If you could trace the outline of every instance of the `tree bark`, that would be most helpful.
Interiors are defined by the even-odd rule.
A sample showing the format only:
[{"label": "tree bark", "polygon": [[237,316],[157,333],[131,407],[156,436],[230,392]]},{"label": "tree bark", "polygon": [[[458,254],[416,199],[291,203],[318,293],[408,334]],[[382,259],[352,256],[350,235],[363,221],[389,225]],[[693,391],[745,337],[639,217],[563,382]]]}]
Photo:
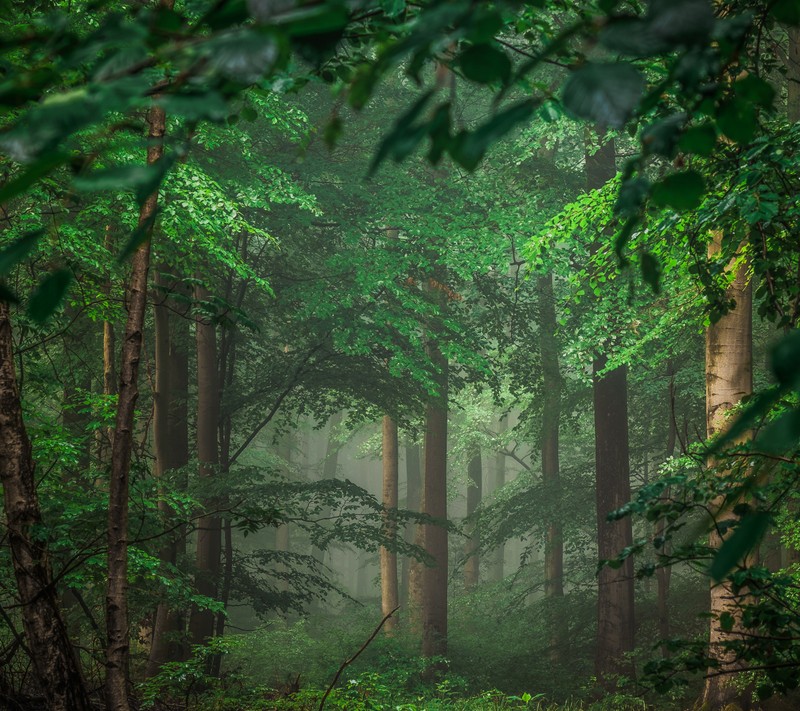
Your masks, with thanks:
[{"label": "tree bark", "polygon": [[[421,486],[421,467],[420,446],[416,444],[407,444],[405,449],[406,467],[406,509],[416,513],[420,512]],[[419,597],[412,596],[412,578],[419,578],[421,574],[419,561],[411,557],[407,556],[403,558],[402,569],[401,604],[413,613],[420,608],[421,601]],[[408,544],[414,542],[417,526],[413,524],[408,524],[405,530],[405,539]]]},{"label": "tree bark", "polygon": [[447,497],[447,461],[448,363],[436,342],[430,339],[427,347],[428,355],[432,364],[438,372],[436,379],[437,393],[426,406],[425,424],[423,482],[421,511],[438,522],[420,526],[425,549],[433,560],[433,565],[424,567],[422,571],[422,653],[424,657],[443,656],[447,651],[447,598],[448,566]]},{"label": "tree bark", "polygon": [[[117,377],[115,363],[116,342],[114,324],[106,318],[103,322],[102,336],[103,340],[103,394],[107,396],[115,395],[117,391]],[[100,429],[97,434],[98,450],[98,460],[102,466],[109,465],[109,455],[113,438],[113,427]],[[111,226],[107,225],[105,232],[105,247],[110,257],[113,253],[113,240]],[[110,272],[103,286],[104,295],[110,300],[112,283]]]},{"label": "tree bark", "polygon": [[[667,640],[670,635],[669,600],[669,593],[671,578],[671,565],[656,567],[658,626],[660,640]],[[670,360],[667,365],[667,374],[669,378],[668,393],[669,413],[668,436],[666,451],[666,459],[673,457],[677,436],[677,432],[675,412],[675,400],[674,363]],[[662,517],[656,522],[655,533],[657,538],[663,536],[666,528],[667,520]],[[662,656],[669,657],[669,651],[666,644],[662,644]],[[661,550],[663,554],[668,555],[670,550],[665,543]],[[669,497],[669,488],[663,496]]]},{"label": "tree bark", "polygon": [[[744,397],[752,393],[753,380],[752,346],[752,289],[747,265],[746,261],[739,265],[733,281],[726,291],[726,299],[735,299],[735,307],[706,329],[706,408],[707,436],[711,437],[725,429],[727,415]],[[721,646],[727,641],[737,639],[741,636],[740,611],[738,606],[742,596],[736,594],[727,581],[712,586],[710,596],[710,615],[709,655],[720,663],[720,668],[710,670],[713,675],[706,679],[703,692],[703,702],[710,709],[720,709],[741,698],[742,692],[735,687],[735,673],[718,674],[719,671],[734,671],[738,667],[735,658]],[[720,253],[723,235],[720,231],[715,233],[709,246],[709,257]],[[719,626],[719,616],[726,612],[731,614],[734,620],[733,628],[727,633]],[[724,539],[715,530],[710,534],[709,545],[717,549]]]},{"label": "tree bark", "polygon": [[35,533],[44,526],[36,489],[35,470],[31,445],[24,423],[14,364],[12,331],[8,305],[0,302],[0,479],[3,489],[6,524],[6,541],[10,551],[21,608],[22,622],[36,677],[50,708],[55,711],[88,711],[90,704],[78,661],[73,650],[59,607],[45,539]]},{"label": "tree bark", "polygon": [[[384,534],[387,540],[394,544],[397,534],[397,524],[396,515],[398,504],[398,432],[397,423],[387,414],[382,421],[382,470],[383,476],[382,499],[384,510]],[[382,614],[386,616],[398,607],[399,601],[397,559],[396,550],[381,545],[380,552],[381,601]],[[394,614],[385,622],[384,629],[388,636],[392,636],[397,630],[397,618]]]},{"label": "tree bark", "polygon": [[[220,418],[220,397],[217,373],[217,346],[215,325],[198,315],[195,322],[197,357],[197,449],[200,479],[207,484],[216,473],[219,464],[218,429]],[[217,514],[207,513],[199,519],[197,528],[195,585],[198,593],[209,598],[216,598],[221,555],[221,519]],[[190,638],[193,644],[200,644],[214,636],[214,611],[194,607],[190,619]],[[195,289],[195,300],[197,304],[208,299],[208,293],[205,288],[198,285]],[[213,510],[219,503],[212,497],[206,497],[204,504],[207,511]]]},{"label": "tree bark", "polygon": [[[559,450],[559,437],[562,381],[559,365],[559,346],[556,336],[556,318],[552,276],[548,274],[538,278],[537,287],[539,304],[540,344],[543,381],[543,403],[541,434],[541,460],[543,481],[552,499],[561,504],[561,492]],[[552,661],[558,661],[558,651],[564,635],[558,602],[564,595],[563,579],[564,563],[562,523],[560,519],[561,505],[556,506],[557,513],[548,520],[545,541],[545,595],[551,603],[548,607],[548,638]]]},{"label": "tree bark", "polygon": [[[149,235],[133,254],[128,293],[128,311],[120,364],[119,398],[112,447],[108,521],[108,582],[106,602],[106,617],[107,647],[105,692],[109,711],[129,711],[128,694],[128,671],[129,635],[127,593],[128,547],[128,512],[129,478],[132,452],[135,405],[138,398],[138,375],[146,308],[151,239]],[[147,116],[150,142],[147,153],[147,164],[153,164],[163,156],[163,140],[166,128],[166,116],[161,108],[155,106],[149,109]],[[144,201],[139,214],[139,227],[144,228],[155,217],[158,199],[157,190]]]},{"label": "tree bark", "polygon": [[[598,545],[598,555],[601,560],[613,558],[624,548],[632,544],[632,523],[629,517],[613,522],[606,521],[608,514],[631,500],[627,408],[627,367],[621,366],[604,375],[599,375],[608,362],[605,354],[601,354],[593,361],[593,384],[596,472],[596,506]],[[631,672],[623,656],[634,649],[634,595],[633,562],[630,557],[619,569],[604,566],[598,574],[597,635],[595,654],[595,672],[601,685],[614,687],[613,676]],[[605,140],[604,131],[599,131],[600,147],[593,155],[586,154],[586,175],[588,189],[599,189],[616,174],[614,140]]]},{"label": "tree bark", "polygon": [[[330,418],[328,426],[328,436],[325,454],[320,475],[320,479],[324,481],[334,480],[337,476],[338,466],[338,457],[341,446],[336,439],[336,433],[343,420],[343,416],[342,412],[336,412]],[[315,547],[312,554],[321,562],[325,562],[325,550]],[[331,515],[330,507],[326,507],[321,513],[322,520],[329,518]]]},{"label": "tree bark", "polygon": [[[187,321],[180,317],[172,317],[166,301],[154,304],[155,344],[155,382],[153,428],[154,452],[155,460],[154,475],[159,482],[168,472],[185,468],[188,464],[188,419],[187,415],[188,359],[186,351]],[[184,621],[180,610],[173,608],[166,600],[158,603],[153,626],[153,634],[146,672],[147,678],[155,675],[164,663],[183,659],[181,638]],[[182,526],[175,533],[167,535],[159,551],[159,557],[164,568],[161,574],[168,574],[167,567],[176,565],[179,553],[183,553],[185,531]],[[159,510],[165,525],[172,524],[172,513],[165,501],[159,501]],[[158,274],[154,279],[154,284],[162,285]]]},{"label": "tree bark", "polygon": [[789,27],[788,32],[789,41],[788,52],[787,81],[787,118],[792,123],[797,123],[800,119],[800,27]]},{"label": "tree bark", "polygon": [[467,515],[467,523],[466,532],[468,537],[465,547],[466,558],[464,568],[464,582],[465,590],[469,591],[477,586],[480,581],[480,559],[479,555],[480,541],[474,519],[475,513],[482,499],[482,478],[483,480],[481,453],[479,448],[475,447],[468,464]]},{"label": "tree bark", "polygon": [[[501,582],[504,578],[505,548],[505,544],[501,542],[496,548],[493,554],[491,579],[496,582]],[[505,485],[506,475],[506,455],[500,451],[496,451],[494,459],[494,492],[496,492]],[[498,420],[498,434],[501,438],[508,428],[508,416],[501,416]]]}]

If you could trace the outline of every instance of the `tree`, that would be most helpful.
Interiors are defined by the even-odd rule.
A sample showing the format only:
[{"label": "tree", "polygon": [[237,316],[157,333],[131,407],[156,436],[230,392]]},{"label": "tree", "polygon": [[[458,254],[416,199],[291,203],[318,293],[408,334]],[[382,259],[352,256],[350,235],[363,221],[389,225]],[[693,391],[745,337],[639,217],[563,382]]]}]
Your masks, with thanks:
[{"label": "tree", "polygon": [[[710,438],[725,430],[727,414],[744,398],[752,393],[753,379],[752,346],[752,293],[748,262],[743,255],[728,265],[734,276],[725,295],[734,305],[730,311],[708,326],[706,333],[706,392],[707,434]],[[711,708],[722,708],[740,697],[741,691],[737,688],[732,672],[742,663],[725,643],[742,636],[741,607],[743,591],[738,589],[729,581],[718,581],[711,587],[710,604],[711,619],[710,626],[709,655],[716,662],[710,670],[703,691],[703,701]],[[721,252],[723,235],[718,230],[709,245],[709,256],[714,257]],[[726,536],[716,527],[710,534],[709,546],[719,549]],[[714,503],[720,508],[724,506],[724,499],[720,498]],[[725,622],[728,618],[733,621],[732,625]]]},{"label": "tree", "polygon": [[[610,559],[633,543],[631,520],[608,521],[609,514],[625,505],[631,498],[628,441],[627,384],[627,368],[623,364],[606,373],[607,357],[601,353],[596,355],[593,364],[593,388],[596,465],[596,501],[598,556],[601,561]],[[595,672],[604,684],[613,684],[612,677],[625,671],[628,665],[623,656],[634,649],[634,593],[632,560],[628,559],[617,569],[604,565],[598,572],[597,623],[597,644],[595,652]],[[601,146],[594,154],[586,156],[587,183],[590,189],[600,188],[615,176],[615,142],[600,133]]]},{"label": "tree", "polygon": [[[384,618],[398,607],[399,603],[397,556],[394,546],[397,535],[396,513],[398,505],[398,438],[397,423],[387,414],[382,420],[382,449],[383,491],[382,502],[385,512],[384,532],[388,545],[383,545],[380,550],[381,608]],[[393,616],[386,620],[384,628],[389,636],[395,632],[398,620]]]}]

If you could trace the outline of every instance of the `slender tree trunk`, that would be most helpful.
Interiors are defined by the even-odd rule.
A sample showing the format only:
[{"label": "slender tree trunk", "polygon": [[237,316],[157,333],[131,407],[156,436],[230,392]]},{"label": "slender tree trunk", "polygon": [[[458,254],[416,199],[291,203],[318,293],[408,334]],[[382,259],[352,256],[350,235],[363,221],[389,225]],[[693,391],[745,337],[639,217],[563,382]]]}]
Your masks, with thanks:
[{"label": "slender tree trunk", "polygon": [[[416,513],[420,512],[421,488],[421,459],[420,446],[416,444],[407,444],[405,449],[406,469],[406,509]],[[403,558],[402,569],[401,604],[413,613],[420,609],[421,601],[419,597],[412,597],[411,591],[413,586],[418,592],[422,592],[420,585],[412,586],[412,576],[419,580],[421,575],[420,564],[416,559],[408,556]],[[405,529],[405,539],[407,543],[414,543],[418,526],[414,524],[408,524]]]},{"label": "slender tree trunk", "polygon": [[[735,300],[735,307],[706,330],[706,405],[707,435],[711,437],[725,429],[727,415],[744,397],[752,393],[752,291],[747,263],[741,263],[726,293],[726,298]],[[720,663],[719,669],[711,669],[712,676],[706,679],[702,700],[711,710],[720,709],[742,697],[743,693],[735,687],[735,673],[721,674],[717,672],[737,669],[735,657],[724,649],[723,643],[740,638],[741,630],[739,605],[741,594],[735,594],[728,581],[711,586],[710,611],[712,615],[710,625],[709,654]],[[716,232],[709,247],[709,256],[714,257],[721,249],[723,232]],[[731,631],[723,631],[718,618],[725,613],[732,615],[734,622]],[[716,549],[723,543],[715,529],[709,537],[709,544]]]},{"label": "slender tree trunk", "polygon": [[[384,509],[384,536],[393,544],[397,535],[397,525],[396,514],[398,506],[398,433],[397,424],[394,419],[387,415],[383,417],[382,430],[382,459],[383,481],[382,501]],[[381,545],[380,552],[381,599],[382,615],[387,615],[399,605],[397,558],[396,550]],[[385,633],[391,637],[397,630],[397,616],[391,616],[384,625]]]},{"label": "slender tree trunk", "polygon": [[[207,483],[215,475],[219,464],[218,429],[220,418],[220,397],[217,373],[217,346],[215,325],[198,316],[195,323],[197,358],[197,446],[200,479]],[[221,554],[221,520],[218,514],[208,513],[198,520],[196,551],[196,576],[195,583],[198,593],[209,598],[216,598]],[[194,607],[190,620],[190,637],[193,644],[200,644],[214,636],[214,614],[211,610]],[[195,302],[207,301],[208,292],[198,285],[195,289]],[[208,497],[204,503],[207,510],[213,510],[219,503],[212,497]]]},{"label": "slender tree trunk", "polygon": [[11,557],[21,608],[22,621],[37,680],[47,700],[48,708],[54,711],[88,711],[90,707],[85,685],[59,607],[45,539],[35,533],[44,526],[36,489],[35,470],[31,445],[22,416],[22,409],[14,365],[13,342],[8,305],[0,302],[0,479],[3,489],[6,526],[5,534]]},{"label": "slender tree trunk", "polygon": [[424,462],[421,511],[439,522],[434,524],[425,524],[420,527],[425,549],[433,560],[433,565],[424,567],[422,571],[422,655],[428,657],[445,655],[447,651],[447,594],[448,572],[447,493],[447,468],[448,364],[437,343],[430,339],[427,348],[430,361],[439,372],[437,378],[437,395],[427,404],[425,419]]},{"label": "slender tree trunk", "polygon": [[[596,506],[598,541],[598,555],[601,560],[613,558],[632,542],[632,525],[629,517],[613,522],[607,521],[607,515],[631,500],[627,410],[627,368],[621,366],[604,375],[598,375],[606,367],[607,357],[601,353],[593,363],[593,381],[596,470]],[[623,656],[634,649],[634,595],[633,560],[629,558],[619,569],[604,566],[598,574],[597,637],[595,656],[595,672],[601,684],[613,687],[613,675],[631,672]],[[594,154],[585,156],[588,189],[598,189],[615,176],[615,144],[600,132],[601,147]]]},{"label": "slender tree trunk", "polygon": [[[506,475],[506,455],[500,451],[496,451],[494,458],[494,492],[498,491],[505,485]],[[501,582],[504,578],[505,548],[505,543],[500,543],[496,548],[493,555],[491,579],[496,582]],[[508,428],[508,416],[501,416],[498,420],[498,434],[501,438]]]},{"label": "slender tree trunk", "polygon": [[[338,457],[341,447],[337,439],[337,431],[341,424],[343,419],[343,412],[336,412],[330,418],[328,428],[328,435],[325,455],[322,464],[322,469],[320,475],[320,479],[324,481],[336,480],[338,468]],[[325,550],[314,547],[313,554],[316,559],[324,563],[325,559]],[[331,510],[327,506],[320,516],[324,519],[331,517]]]},{"label": "slender tree trunk", "polygon": [[787,79],[787,118],[792,123],[797,123],[800,119],[800,27],[789,27],[788,32],[789,39],[788,54]]},{"label": "slender tree trunk", "polygon": [[[293,439],[291,433],[285,433],[278,442],[277,452],[282,461],[283,468],[287,477],[291,476],[292,471],[293,447]],[[291,544],[290,528],[288,523],[283,523],[278,526],[275,533],[275,551],[282,553],[289,553]],[[288,583],[283,576],[289,571],[289,566],[285,563],[279,563],[276,567],[280,575],[277,586],[278,591],[284,593],[290,589]]]},{"label": "slender tree trunk", "polygon": [[560,481],[559,438],[562,382],[559,365],[559,345],[556,338],[556,317],[552,275],[540,276],[537,283],[539,306],[540,340],[543,381],[543,404],[541,434],[541,460],[543,481],[552,500],[558,503],[555,515],[548,520],[545,541],[545,595],[550,602],[548,606],[548,636],[552,661],[559,661],[558,651],[564,635],[559,601],[563,596],[564,553],[560,503],[562,494]]},{"label": "slender tree trunk", "polygon": [[[671,565],[656,567],[658,623],[660,640],[667,640],[670,636],[669,599],[669,592],[671,577]],[[667,372],[669,379],[668,391],[669,413],[668,438],[666,450],[666,458],[668,459],[673,456],[677,437],[677,432],[675,412],[675,398],[674,365],[670,359],[667,365]],[[666,529],[666,518],[660,518],[656,523],[655,534],[657,538],[663,537]],[[662,656],[669,656],[669,651],[666,644],[662,644]],[[660,551],[664,554],[670,554],[666,542]],[[669,489],[664,495],[669,497]]]},{"label": "slender tree trunk", "polygon": [[[159,482],[168,472],[186,467],[188,463],[188,424],[186,414],[186,404],[188,381],[188,361],[185,351],[185,343],[178,344],[179,332],[175,322],[180,320],[183,331],[185,319],[171,317],[169,308],[162,295],[162,301],[154,305],[155,343],[155,382],[153,428],[154,452],[155,457],[154,474]],[[163,663],[181,660],[183,653],[180,637],[183,630],[183,618],[180,611],[162,600],[158,605],[153,625],[153,634],[146,672],[147,678],[155,675]],[[183,538],[185,531],[178,530],[175,534],[167,534],[159,551],[159,557],[164,568],[163,574],[168,574],[167,567],[176,565],[180,548],[184,547]],[[167,502],[158,501],[163,523],[168,526],[174,522]],[[157,286],[162,286],[160,276],[156,275],[153,282]]]},{"label": "slender tree trunk", "polygon": [[[117,376],[115,364],[116,343],[114,325],[112,321],[105,319],[103,323],[102,337],[103,341],[103,394],[108,396],[117,394]],[[113,437],[113,427],[108,427],[98,431],[97,435],[98,451],[98,459],[101,465],[108,465]],[[105,231],[105,247],[110,256],[113,252],[113,238],[110,224]],[[110,299],[112,287],[112,283],[110,273],[102,286],[106,298]]]},{"label": "slender tree trunk", "polygon": [[[127,589],[128,553],[128,513],[129,479],[132,452],[135,405],[138,398],[138,373],[141,354],[146,306],[151,239],[150,234],[134,253],[128,291],[128,312],[120,362],[119,399],[112,446],[108,520],[108,582],[106,604],[107,651],[105,692],[109,711],[129,711],[128,694],[128,671],[129,635]],[[155,106],[148,110],[147,118],[150,142],[147,153],[147,164],[153,164],[163,156],[163,140],[166,128],[166,118],[163,110]],[[144,227],[155,217],[158,199],[158,190],[148,197],[140,209],[139,226]]]},{"label": "slender tree trunk", "polygon": [[475,514],[482,498],[482,482],[483,478],[481,454],[480,449],[476,447],[471,455],[468,468],[467,511],[467,534],[468,538],[465,547],[464,586],[468,591],[476,587],[480,581],[480,559],[479,555],[480,541],[474,519]]}]

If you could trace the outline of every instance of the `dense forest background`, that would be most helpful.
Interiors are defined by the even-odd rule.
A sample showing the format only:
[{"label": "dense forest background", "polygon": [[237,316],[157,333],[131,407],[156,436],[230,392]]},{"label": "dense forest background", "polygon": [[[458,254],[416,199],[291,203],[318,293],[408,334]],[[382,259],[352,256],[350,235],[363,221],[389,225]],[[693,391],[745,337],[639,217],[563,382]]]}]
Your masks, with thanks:
[{"label": "dense forest background", "polygon": [[0,468],[5,514],[0,531],[0,706],[11,709],[556,709],[795,709],[800,672],[798,473],[800,429],[800,209],[800,3],[794,0],[446,1],[57,2],[4,3],[0,19]]}]

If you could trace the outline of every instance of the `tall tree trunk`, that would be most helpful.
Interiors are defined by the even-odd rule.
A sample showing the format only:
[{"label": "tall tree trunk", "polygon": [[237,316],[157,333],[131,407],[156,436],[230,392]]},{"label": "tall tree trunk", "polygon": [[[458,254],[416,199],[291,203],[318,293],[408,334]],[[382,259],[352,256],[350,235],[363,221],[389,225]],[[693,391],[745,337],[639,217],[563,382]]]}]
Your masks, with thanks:
[{"label": "tall tree trunk", "polygon": [[467,513],[467,541],[465,545],[466,558],[464,568],[464,582],[465,590],[470,590],[476,587],[480,581],[480,559],[479,555],[480,543],[474,519],[475,514],[482,498],[482,482],[483,478],[481,454],[480,449],[475,447],[470,458],[468,466]]},{"label": "tall tree trunk", "polygon": [[[186,414],[186,404],[188,381],[188,361],[185,342],[178,344],[179,334],[185,330],[186,319],[171,317],[169,307],[162,293],[162,300],[154,305],[155,343],[155,383],[153,425],[154,455],[154,476],[160,482],[168,472],[186,467],[188,463],[188,424]],[[146,671],[147,678],[155,675],[163,663],[181,660],[183,653],[181,641],[183,618],[180,611],[164,600],[159,602],[154,620],[152,641]],[[176,533],[170,533],[165,536],[159,552],[164,574],[168,574],[167,567],[176,565],[185,532],[179,529]],[[160,499],[159,508],[163,523],[168,526],[172,523],[172,513],[167,503]],[[160,274],[154,280],[155,286],[163,286]],[[181,321],[181,331],[175,323]]]},{"label": "tall tree trunk", "polygon": [[[103,341],[103,394],[108,396],[117,394],[117,376],[115,364],[116,343],[114,325],[110,320],[104,319],[102,335]],[[98,459],[101,465],[109,464],[109,457],[113,435],[113,427],[108,427],[98,431],[97,435],[98,451]],[[110,257],[113,253],[113,239],[111,226],[107,225],[105,232],[105,247]],[[110,272],[103,286],[103,291],[107,299],[111,298],[112,282]]]},{"label": "tall tree trunk", "polygon": [[447,427],[448,405],[448,363],[436,342],[430,339],[427,347],[428,355],[438,374],[436,378],[437,393],[426,406],[425,423],[423,482],[421,512],[435,519],[438,523],[420,525],[424,548],[433,560],[433,565],[424,567],[422,571],[422,653],[424,657],[443,656],[447,651],[447,623],[448,555],[447,508]]},{"label": "tall tree trunk", "polygon": [[[500,543],[493,552],[491,579],[496,582],[501,582],[504,578],[505,548],[505,543]],[[494,458],[494,492],[498,491],[505,485],[506,475],[506,455],[501,451],[496,451]],[[498,418],[498,435],[501,439],[508,427],[508,416],[505,415]]]},{"label": "tall tree trunk", "polygon": [[26,641],[30,651],[36,677],[50,708],[55,711],[88,711],[90,706],[84,682],[59,607],[45,539],[35,533],[44,526],[36,489],[35,470],[31,445],[22,416],[22,409],[14,365],[12,332],[8,304],[0,302],[0,480],[3,490],[6,526],[6,541],[9,548],[17,586]]},{"label": "tall tree trunk", "polygon": [[[280,439],[278,443],[277,452],[282,461],[282,467],[287,478],[291,476],[292,470],[293,448],[293,439],[291,433],[286,433]],[[275,533],[275,551],[282,553],[289,553],[291,545],[290,528],[288,523],[283,523],[278,526]],[[277,585],[278,592],[286,593],[289,589],[288,581],[283,578],[289,570],[289,566],[285,563],[279,563],[276,567],[277,571],[280,575]]]},{"label": "tall tree trunk", "polygon": [[[726,299],[735,299],[735,307],[716,322],[708,326],[706,333],[706,408],[707,434],[710,438],[725,428],[727,415],[744,397],[752,393],[752,289],[746,263],[741,263],[738,268],[733,281],[726,292]],[[720,709],[741,697],[743,693],[735,687],[735,673],[718,674],[718,672],[736,670],[735,658],[721,646],[725,641],[740,639],[741,629],[738,605],[741,598],[735,594],[730,584],[723,582],[711,587],[710,610],[712,616],[710,624],[709,654],[721,664],[706,680],[703,693],[703,701],[711,709]],[[712,257],[720,252],[723,236],[721,231],[714,233],[708,256]],[[720,627],[719,616],[725,613],[731,614],[734,620],[733,629],[725,631]],[[708,542],[714,549],[722,545],[722,539],[714,529]]]},{"label": "tall tree trunk", "polygon": [[792,123],[797,123],[800,119],[800,27],[789,27],[788,32],[789,41],[788,52],[787,81],[787,118]]},{"label": "tall tree trunk", "polygon": [[[598,555],[601,560],[613,558],[624,548],[632,544],[632,523],[629,517],[613,522],[607,521],[607,515],[631,500],[627,410],[627,368],[621,366],[604,375],[598,375],[606,367],[607,357],[601,353],[593,363],[593,387],[595,434],[596,478],[596,503]],[[595,672],[601,684],[613,687],[613,675],[630,672],[623,656],[634,649],[634,594],[633,561],[630,557],[619,569],[603,566],[598,575],[597,624],[597,637],[595,653]],[[616,175],[614,140],[606,140],[602,130],[600,136],[601,147],[594,153],[586,156],[587,185],[590,190],[599,188]]]},{"label": "tall tree trunk", "polygon": [[[330,481],[336,479],[338,468],[338,457],[341,446],[337,440],[337,431],[341,424],[343,419],[343,412],[336,412],[330,417],[328,427],[328,435],[325,454],[322,464],[322,469],[320,475],[321,481]],[[315,547],[312,553],[317,560],[324,563],[325,559],[325,550]],[[330,507],[326,507],[321,513],[322,520],[328,519],[331,515]]]},{"label": "tall tree trunk", "polygon": [[[667,640],[670,636],[669,599],[669,592],[671,577],[671,565],[656,567],[658,624],[660,640]],[[666,458],[668,459],[673,456],[677,437],[677,431],[675,411],[675,396],[674,365],[671,359],[667,365],[667,374],[669,378],[668,392],[669,414],[668,437],[666,451]],[[663,537],[666,527],[666,519],[662,517],[656,522],[655,533],[657,538]],[[669,656],[669,651],[666,644],[662,644],[662,656]],[[669,554],[668,544],[664,543],[661,551],[665,556]],[[666,490],[664,496],[669,497],[669,489]]]},{"label": "tall tree trunk", "polygon": [[[396,514],[398,506],[398,430],[396,420],[385,414],[382,424],[382,472],[383,476],[382,499],[384,510],[384,536],[393,546],[397,535],[397,525]],[[387,615],[399,605],[397,558],[396,550],[382,545],[380,551],[381,600],[382,615]],[[384,626],[387,635],[393,635],[397,628],[397,618],[393,616],[388,618]]]},{"label": "tall tree trunk", "polygon": [[[559,437],[562,382],[559,365],[559,345],[555,334],[557,329],[552,275],[538,277],[537,285],[539,308],[541,363],[543,378],[543,404],[541,434],[541,460],[543,481],[552,499],[560,504],[562,495],[560,482]],[[545,595],[551,603],[548,607],[548,638],[552,661],[558,661],[558,651],[564,635],[559,602],[564,593],[563,583],[564,561],[562,523],[560,519],[561,505],[556,506],[557,513],[548,520],[545,541]]]},{"label": "tall tree trunk", "polygon": [[[195,323],[197,355],[197,449],[200,479],[206,483],[215,475],[219,464],[218,429],[220,418],[220,397],[217,373],[217,346],[215,325],[198,316]],[[218,514],[208,513],[198,520],[196,551],[196,574],[195,585],[198,593],[209,598],[216,598],[221,554],[221,520]],[[214,636],[214,614],[212,610],[195,607],[192,611],[190,619],[190,638],[193,644],[200,644]],[[198,285],[195,289],[195,301],[199,303],[208,300],[208,292]],[[212,510],[219,504],[215,498],[207,497],[204,505],[207,510]]]},{"label": "tall tree trunk", "polygon": [[[141,354],[146,307],[151,238],[149,233],[145,240],[134,253],[128,290],[128,312],[120,362],[119,398],[112,447],[108,519],[108,582],[106,602],[106,621],[107,643],[105,692],[109,711],[129,711],[128,694],[128,672],[129,638],[127,589],[128,553],[128,514],[129,478],[132,452],[135,406],[138,396],[138,373]],[[166,119],[163,109],[155,106],[150,108],[147,115],[149,143],[146,163],[153,164],[162,158]],[[146,228],[155,218],[159,193],[155,190],[142,205],[139,214],[139,228]]]},{"label": "tall tree trunk", "polygon": [[[421,488],[421,459],[420,446],[416,444],[407,444],[405,448],[406,470],[406,503],[405,508],[416,513],[420,512]],[[409,556],[404,556],[402,564],[401,604],[413,614],[415,610],[420,610],[421,601],[420,597],[412,597],[412,576],[420,580],[421,573],[419,561]],[[407,543],[414,543],[417,526],[413,524],[408,524],[405,529],[404,536]],[[419,584],[416,589],[421,591]]]}]

